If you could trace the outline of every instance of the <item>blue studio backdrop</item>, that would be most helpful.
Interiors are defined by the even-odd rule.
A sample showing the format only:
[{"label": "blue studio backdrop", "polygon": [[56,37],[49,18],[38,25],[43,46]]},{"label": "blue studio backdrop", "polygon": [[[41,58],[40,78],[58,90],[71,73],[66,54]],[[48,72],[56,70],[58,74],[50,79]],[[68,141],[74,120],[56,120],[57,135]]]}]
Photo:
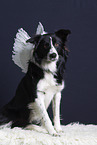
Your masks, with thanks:
[{"label": "blue studio backdrop", "polygon": [[[71,122],[78,122],[88,124],[90,123],[97,124],[97,1],[95,0],[36,0],[30,0],[26,1],[20,0],[11,0],[7,1],[1,0],[0,5],[0,108],[14,97],[15,91],[20,81],[24,74],[22,73],[20,68],[14,64],[12,60],[11,61],[13,42],[14,44],[14,38],[18,28],[22,27],[32,36],[36,31],[37,26],[39,21],[44,25],[46,31],[53,32],[59,29],[71,29],[72,33],[69,38],[68,44],[70,51],[69,57],[66,65],[66,69],[65,80],[66,86],[62,93],[61,114],[62,124],[67,124]],[[52,116],[50,108],[49,110],[51,116]]]}]

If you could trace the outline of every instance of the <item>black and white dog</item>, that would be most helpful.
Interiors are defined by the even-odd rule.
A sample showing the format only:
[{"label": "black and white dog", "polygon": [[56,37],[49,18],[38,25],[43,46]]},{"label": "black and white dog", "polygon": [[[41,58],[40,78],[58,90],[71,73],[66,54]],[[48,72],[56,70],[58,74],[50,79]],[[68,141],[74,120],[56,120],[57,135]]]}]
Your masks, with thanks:
[{"label": "black and white dog", "polygon": [[[60,109],[61,91],[63,90],[64,86],[64,82],[63,77],[64,79],[65,64],[67,60],[68,54],[68,50],[65,45],[67,38],[68,34],[70,34],[70,30],[66,30],[62,29],[54,33],[50,33],[42,35],[37,35],[34,37],[27,40],[26,43],[32,43],[35,45],[35,49],[32,53],[32,59],[29,61],[28,70],[26,74],[21,81],[17,88],[15,96],[8,104],[4,106],[0,112],[0,124],[4,124],[10,122],[11,120],[11,127],[24,127],[24,128],[32,124],[36,124],[44,126],[48,133],[52,135],[56,135],[58,133],[62,131],[60,124]],[[50,104],[52,100],[53,108],[53,118],[54,126],[53,126],[51,121],[47,112],[48,107]]]}]

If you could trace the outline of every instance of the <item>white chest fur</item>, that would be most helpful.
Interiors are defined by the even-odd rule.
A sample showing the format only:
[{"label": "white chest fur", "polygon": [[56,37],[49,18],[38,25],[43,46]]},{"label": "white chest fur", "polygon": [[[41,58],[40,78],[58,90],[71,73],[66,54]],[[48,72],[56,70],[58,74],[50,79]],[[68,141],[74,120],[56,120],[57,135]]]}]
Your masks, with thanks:
[{"label": "white chest fur", "polygon": [[45,72],[44,78],[40,80],[37,86],[37,94],[38,98],[45,100],[44,101],[45,106],[47,109],[49,105],[55,94],[56,94],[61,91],[62,91],[62,90],[64,87],[64,82],[61,83],[63,84],[58,85],[60,84],[57,84],[56,80],[54,79],[56,78],[54,78],[52,73],[49,73]]}]

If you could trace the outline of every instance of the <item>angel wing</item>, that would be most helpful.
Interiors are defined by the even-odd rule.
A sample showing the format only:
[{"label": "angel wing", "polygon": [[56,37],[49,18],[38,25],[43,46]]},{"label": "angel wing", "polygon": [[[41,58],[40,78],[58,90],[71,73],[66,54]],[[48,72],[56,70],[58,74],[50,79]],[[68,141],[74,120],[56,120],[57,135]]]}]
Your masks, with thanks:
[{"label": "angel wing", "polygon": [[40,21],[39,24],[37,28],[36,34],[39,35],[39,34],[44,35],[42,34],[46,34],[48,33],[44,31],[44,28],[42,24],[41,23]]},{"label": "angel wing", "polygon": [[[34,49],[35,45],[30,43],[26,43],[26,39],[27,41],[30,37],[31,38],[23,28],[20,28],[17,33],[16,36],[15,41],[13,47],[12,55],[12,59],[16,65],[18,65],[22,70],[22,72],[26,73],[28,69],[28,63],[30,59],[31,61],[31,53]],[[39,24],[37,28],[36,34],[40,34],[42,35],[47,33],[45,32],[43,26],[39,21]]]}]

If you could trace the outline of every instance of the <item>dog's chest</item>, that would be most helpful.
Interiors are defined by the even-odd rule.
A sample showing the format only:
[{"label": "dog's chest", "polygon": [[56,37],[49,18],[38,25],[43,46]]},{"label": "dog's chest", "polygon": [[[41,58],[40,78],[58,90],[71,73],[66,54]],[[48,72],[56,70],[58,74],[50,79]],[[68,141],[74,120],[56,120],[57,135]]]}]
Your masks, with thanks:
[{"label": "dog's chest", "polygon": [[53,75],[54,74],[49,73],[45,73],[44,78],[39,81],[37,87],[37,94],[39,98],[40,96],[41,100],[43,98],[45,103],[46,109],[48,107],[50,103],[54,96],[55,95],[59,92],[62,91],[63,87],[64,89],[64,81],[62,84],[58,84],[56,80]]}]

